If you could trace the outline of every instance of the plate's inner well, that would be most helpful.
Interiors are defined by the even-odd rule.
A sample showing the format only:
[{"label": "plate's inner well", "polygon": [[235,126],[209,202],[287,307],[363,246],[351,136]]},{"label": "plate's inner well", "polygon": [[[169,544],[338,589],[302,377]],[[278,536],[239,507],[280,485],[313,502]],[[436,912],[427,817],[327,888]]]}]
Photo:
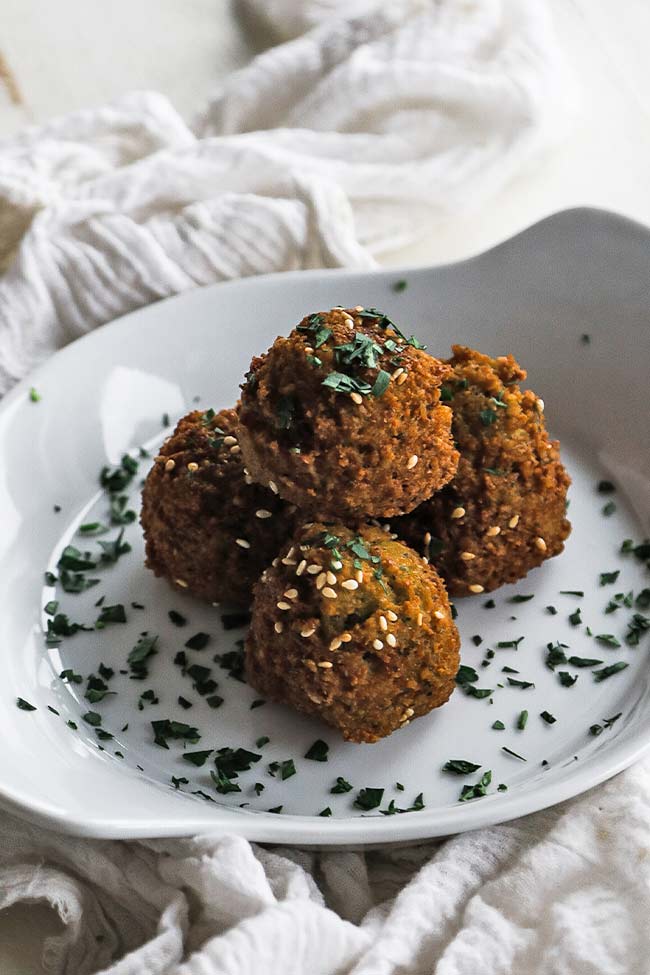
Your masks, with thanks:
[{"label": "plate's inner well", "polygon": [[[650,598],[645,564],[650,553],[641,545],[640,528],[620,489],[579,444],[562,440],[562,459],[573,480],[568,514],[574,526],[564,554],[546,563],[515,586],[457,601],[462,663],[459,685],[447,705],[374,745],[348,744],[324,724],[263,700],[243,682],[242,648],[247,619],[228,607],[211,607],[175,592],[144,568],[142,537],[138,521],[140,488],[162,436],[104,476],[105,486],[71,524],[64,511],[53,509],[51,517],[61,521],[60,541],[44,571],[51,573],[42,592],[43,667],[51,669],[50,707],[76,740],[128,774],[143,776],[163,789],[183,792],[189,802],[209,802],[256,811],[341,817],[387,814],[453,806],[463,799],[500,802],[504,793],[529,788],[545,776],[580,761],[622,732],[646,691],[638,676],[643,667]],[[547,405],[553,427],[552,403]]]}]

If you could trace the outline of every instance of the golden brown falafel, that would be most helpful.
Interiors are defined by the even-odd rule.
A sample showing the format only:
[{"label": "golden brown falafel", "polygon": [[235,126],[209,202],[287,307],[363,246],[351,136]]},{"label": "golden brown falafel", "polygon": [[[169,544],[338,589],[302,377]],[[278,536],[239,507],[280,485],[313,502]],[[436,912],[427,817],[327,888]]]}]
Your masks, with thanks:
[{"label": "golden brown falafel", "polygon": [[290,545],[260,579],[255,588],[252,623],[246,645],[246,667],[248,682],[266,697],[319,717],[340,731],[345,739],[357,742],[374,742],[446,702],[452,693],[459,664],[459,639],[443,584],[433,568],[425,564],[417,554],[376,527],[364,526],[359,533],[339,525],[310,523],[300,528]]},{"label": "golden brown falafel", "polygon": [[415,339],[406,339],[394,324],[377,310],[359,308],[348,310],[337,308],[308,316],[286,337],[279,337],[267,353],[254,359],[242,389],[239,436],[245,463],[252,476],[310,515],[353,522],[366,517],[390,516],[409,511],[450,480],[459,460],[451,438],[451,411],[440,403],[440,387],[449,374],[449,368],[424,352]]},{"label": "golden brown falafel", "polygon": [[172,436],[164,443],[144,485],[141,519],[146,542],[146,564],[158,576],[166,577],[174,587],[212,602],[231,602],[241,605],[249,605],[253,584],[294,530],[294,508],[246,476],[237,439],[237,418],[235,409],[219,411],[195,411],[180,420]]},{"label": "golden brown falafel", "polygon": [[494,358],[455,344],[450,362],[454,376],[443,387],[442,396],[453,409],[453,433],[461,456],[456,476],[446,487],[403,518],[390,521],[394,532],[431,560],[443,577],[450,593],[457,596],[489,591],[522,578],[533,568],[562,551],[571,527],[565,516],[567,489],[571,481],[559,458],[559,443],[549,439],[544,423],[543,402],[531,391],[522,391],[518,385],[527,375],[511,355]]}]

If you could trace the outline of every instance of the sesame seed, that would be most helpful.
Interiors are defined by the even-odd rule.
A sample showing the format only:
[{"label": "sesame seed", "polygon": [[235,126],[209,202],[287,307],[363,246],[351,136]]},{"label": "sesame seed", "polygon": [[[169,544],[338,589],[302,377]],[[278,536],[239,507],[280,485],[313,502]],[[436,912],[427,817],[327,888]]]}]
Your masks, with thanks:
[{"label": "sesame seed", "polygon": [[484,587],[482,585],[478,584],[473,584],[468,587],[470,592],[475,593],[481,593],[484,591]]},{"label": "sesame seed", "polygon": [[547,545],[545,541],[542,537],[536,537],[535,542],[536,547],[541,551],[544,552],[547,550]]},{"label": "sesame seed", "polygon": [[307,638],[313,635],[316,629],[315,625],[307,626],[300,631],[300,635],[305,638]]},{"label": "sesame seed", "polygon": [[306,666],[311,670],[315,672],[316,670],[316,663],[311,659],[308,658],[303,661],[305,665]]},{"label": "sesame seed", "polygon": [[355,577],[358,583],[362,584],[364,580],[363,571],[359,568],[356,572]]},{"label": "sesame seed", "polygon": [[279,563],[279,558],[277,557],[275,557],[272,562],[272,567],[277,567]]},{"label": "sesame seed", "polygon": [[331,563],[332,568],[338,571],[339,570],[343,568],[343,564],[340,561],[334,560]]},{"label": "sesame seed", "polygon": [[340,638],[342,643],[348,643],[352,641],[352,637],[350,633],[344,632],[346,633],[341,634]]},{"label": "sesame seed", "polygon": [[388,620],[392,622],[396,622],[398,618],[397,614],[392,611],[393,610],[388,610],[386,614]]},{"label": "sesame seed", "polygon": [[363,306],[359,305],[356,306],[355,305],[353,310],[357,312],[361,312],[364,310]]},{"label": "sesame seed", "polygon": [[253,484],[253,478],[248,474],[246,474],[244,479],[246,485],[250,485]]},{"label": "sesame seed", "polygon": [[500,534],[501,530],[500,526],[492,526],[486,530],[486,535],[489,537],[494,537]]},{"label": "sesame seed", "polygon": [[414,715],[415,711],[412,707],[409,707],[405,709],[404,714],[409,718]]},{"label": "sesame seed", "polygon": [[282,633],[283,629],[284,628],[283,623],[278,621],[279,622],[275,622],[274,627],[275,632],[279,634]]},{"label": "sesame seed", "polygon": [[174,460],[170,458],[166,461],[165,466],[165,471],[170,471],[174,469],[176,465]]},{"label": "sesame seed", "polygon": [[541,398],[537,398],[536,403],[537,407],[540,412],[543,412],[545,404],[543,399]]},{"label": "sesame seed", "polygon": [[304,350],[306,354],[313,354],[314,352],[314,350],[312,346],[306,345]]},{"label": "sesame seed", "polygon": [[508,525],[511,528],[516,528],[519,522],[519,515],[515,515],[509,520]]},{"label": "sesame seed", "polygon": [[199,467],[198,463],[194,462],[189,462],[187,466],[188,471],[192,472],[198,471]]},{"label": "sesame seed", "polygon": [[248,476],[250,476],[250,474],[249,470],[245,467],[243,469],[244,474]]},{"label": "sesame seed", "polygon": [[342,588],[352,591],[357,589],[359,584],[355,579],[349,579],[342,582]]},{"label": "sesame seed", "polygon": [[246,540],[241,538],[237,538],[236,540],[236,544],[242,548],[246,549],[250,549],[250,543]]},{"label": "sesame seed", "polygon": [[329,646],[329,651],[335,651],[339,649],[342,644],[341,638],[333,638]]},{"label": "sesame seed", "polygon": [[325,586],[326,582],[326,572],[321,572],[316,579],[316,586],[317,590],[321,590]]},{"label": "sesame seed", "polygon": [[390,647],[394,648],[397,644],[397,640],[394,634],[390,633],[386,636],[386,641]]},{"label": "sesame seed", "polygon": [[280,600],[276,604],[277,608],[283,611],[288,611],[291,609],[291,605],[285,601]]},{"label": "sesame seed", "polygon": [[412,455],[409,459],[407,463],[407,469],[412,469],[417,465],[418,461],[418,456],[416,455]]},{"label": "sesame seed", "polygon": [[403,372],[396,381],[397,385],[401,386],[406,381],[409,373]]},{"label": "sesame seed", "polygon": [[322,566],[315,564],[310,564],[307,568],[307,572],[310,574],[317,574],[321,572]]},{"label": "sesame seed", "polygon": [[384,632],[388,630],[388,624],[385,616],[381,615],[379,618],[379,623],[380,627]]},{"label": "sesame seed", "polygon": [[337,581],[336,575],[332,572],[328,570],[326,573],[326,579],[329,585],[336,585]]},{"label": "sesame seed", "polygon": [[333,664],[329,661],[320,661],[317,666],[320,668],[325,669],[329,669],[333,668]]},{"label": "sesame seed", "polygon": [[272,481],[269,481],[268,485],[270,489],[274,494],[278,494],[278,490],[277,486],[275,482],[271,480]]},{"label": "sesame seed", "polygon": [[403,719],[400,723],[402,728],[407,726],[410,724],[410,720],[408,719]]},{"label": "sesame seed", "polygon": [[424,544],[429,546],[430,542],[431,544],[432,536],[430,532],[426,532],[424,536]]},{"label": "sesame seed", "polygon": [[459,519],[463,517],[466,513],[465,507],[459,506],[454,509],[451,514],[451,519]]},{"label": "sesame seed", "polygon": [[303,573],[307,565],[307,563],[305,559],[303,559],[299,564],[296,569],[296,576],[301,576]]},{"label": "sesame seed", "polygon": [[323,597],[332,599],[337,598],[337,593],[333,589],[329,587],[322,588],[322,593]]},{"label": "sesame seed", "polygon": [[287,599],[294,600],[298,597],[298,591],[294,588],[290,588],[283,594]]},{"label": "sesame seed", "polygon": [[395,380],[399,378],[404,372],[404,368],[400,367],[392,374],[392,378]]},{"label": "sesame seed", "polygon": [[465,552],[460,553],[460,558],[464,561],[471,561],[476,558],[475,554],[468,551],[463,551]]},{"label": "sesame seed", "polygon": [[424,617],[422,612],[420,612],[419,614],[418,612],[417,622],[418,626],[422,626],[423,625]]},{"label": "sesame seed", "polygon": [[433,614],[433,616],[439,620],[441,620],[445,619],[445,613],[440,610],[435,610]]},{"label": "sesame seed", "polygon": [[232,455],[237,454],[241,452],[241,447],[237,444],[235,445],[230,447],[229,451]]},{"label": "sesame seed", "polygon": [[293,566],[297,565],[297,560],[292,558],[287,555],[281,560],[283,564],[289,566]]},{"label": "sesame seed", "polygon": [[422,560],[424,564],[429,565],[430,561],[428,557],[423,557]]},{"label": "sesame seed", "polygon": [[363,401],[363,397],[357,392],[351,392],[350,397],[356,405],[361,405]]},{"label": "sesame seed", "polygon": [[175,578],[175,583],[182,588],[188,588],[188,584],[185,580],[178,578],[176,580]]},{"label": "sesame seed", "polygon": [[238,443],[237,438],[231,435],[227,435],[229,436],[224,437],[223,442],[225,446],[232,446]]},{"label": "sesame seed", "polygon": [[381,640],[377,639],[375,639],[372,645],[375,650],[379,650],[383,649],[384,644]]},{"label": "sesame seed", "polygon": [[272,512],[266,509],[258,509],[255,513],[257,518],[262,519],[266,519],[272,517]]}]

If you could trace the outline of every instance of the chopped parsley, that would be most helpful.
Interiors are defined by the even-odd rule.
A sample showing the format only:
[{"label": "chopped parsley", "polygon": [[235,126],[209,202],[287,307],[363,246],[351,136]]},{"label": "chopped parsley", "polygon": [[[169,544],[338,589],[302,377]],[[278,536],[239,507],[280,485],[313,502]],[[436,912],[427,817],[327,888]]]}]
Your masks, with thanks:
[{"label": "chopped parsley", "polygon": [[572,675],[567,672],[563,671],[558,673],[559,680],[561,685],[565,687],[570,687],[574,685],[578,679],[578,675]]},{"label": "chopped parsley", "polygon": [[595,636],[595,640],[604,645],[613,648],[619,648],[621,644],[616,637],[611,634],[598,634]]},{"label": "chopped parsley", "polygon": [[524,681],[514,678],[508,677],[507,680],[510,686],[518,687],[522,689],[527,689],[536,686],[533,682],[528,681]]},{"label": "chopped parsley", "polygon": [[522,731],[525,729],[528,719],[529,714],[527,710],[522,710],[519,715],[517,722],[517,729]]},{"label": "chopped parsley", "polygon": [[161,719],[150,722],[154,733],[154,743],[168,750],[167,740],[185,740],[193,744],[197,743],[200,739],[201,735],[197,729],[184,723],[169,719]]},{"label": "chopped parsley", "polygon": [[384,788],[365,787],[359,791],[353,803],[354,807],[364,811],[369,811],[378,807],[382,801],[384,793]]},{"label": "chopped parsley", "polygon": [[492,779],[492,771],[486,771],[478,782],[472,785],[464,785],[458,800],[462,802],[467,801],[472,799],[484,797],[487,793],[487,789],[491,783]]},{"label": "chopped parsley", "polygon": [[199,651],[205,649],[210,640],[210,635],[205,633],[199,632],[187,640],[184,645],[188,649]]},{"label": "chopped parsley", "polygon": [[185,617],[174,609],[168,611],[168,615],[170,620],[174,625],[178,627],[182,627],[186,625],[187,621]]},{"label": "chopped parsley", "polygon": [[271,762],[268,767],[269,774],[274,777],[278,774],[282,782],[296,774],[295,764],[293,759],[288,759],[280,762]]},{"label": "chopped parsley", "polygon": [[31,387],[29,391],[29,398],[32,403],[36,403],[41,400],[41,396],[35,387]]},{"label": "chopped parsley", "polygon": [[602,660],[594,658],[584,658],[576,656],[572,656],[568,659],[568,663],[579,668],[597,666],[603,663]]},{"label": "chopped parsley", "polygon": [[130,669],[132,679],[144,680],[148,675],[148,668],[146,663],[149,658],[157,653],[156,646],[158,637],[149,635],[145,633],[139,637],[137,642],[127,657],[127,662]]},{"label": "chopped parsley", "polygon": [[449,772],[461,775],[465,775],[470,774],[478,770],[481,766],[466,760],[448,760],[442,768],[442,771]]},{"label": "chopped parsley", "polygon": [[577,626],[582,623],[581,612],[580,608],[577,608],[573,613],[569,615],[568,619],[572,626]]},{"label": "chopped parsley", "polygon": [[625,669],[630,665],[626,662],[620,661],[601,669],[592,672],[595,681],[600,682]]},{"label": "chopped parsley", "polygon": [[406,290],[408,286],[408,282],[404,279],[400,279],[392,284],[392,290],[397,293],[401,293]]},{"label": "chopped parsley", "polygon": [[524,603],[534,598],[534,594],[524,595],[517,594],[513,596],[507,601],[513,603]]},{"label": "chopped parsley", "polygon": [[616,571],[600,573],[599,578],[599,583],[601,587],[609,584],[613,584],[618,578],[620,574],[620,570],[614,570]]},{"label": "chopped parsley", "polygon": [[307,759],[320,762],[326,762],[328,759],[329,744],[318,738],[310,747],[307,751],[304,756]]},{"label": "chopped parsley", "polygon": [[18,709],[26,711],[34,711],[38,709],[33,705],[29,702],[21,697],[17,697],[16,701],[16,705]]},{"label": "chopped parsley", "polygon": [[540,713],[540,717],[545,723],[549,724],[553,724],[557,720],[554,715],[546,710]]},{"label": "chopped parsley", "polygon": [[341,776],[338,776],[334,785],[329,792],[332,794],[343,794],[349,792],[353,789],[353,786]]},{"label": "chopped parsley", "polygon": [[505,724],[500,720],[496,720],[491,726],[492,729],[502,731],[500,730],[505,730]]},{"label": "chopped parsley", "polygon": [[184,752],[182,756],[183,760],[187,761],[197,767],[202,767],[212,753],[213,749],[207,749],[207,750],[192,752]]},{"label": "chopped parsley", "polygon": [[527,759],[509,748],[505,746],[502,746],[502,751],[515,758],[526,763]]},{"label": "chopped parsley", "polygon": [[108,623],[126,623],[127,621],[125,610],[123,604],[117,604],[110,606],[103,606],[95,625],[98,629],[102,628]]},{"label": "chopped parsley", "polygon": [[636,612],[628,623],[628,630],[626,636],[626,643],[630,646],[637,646],[642,635],[650,629],[650,618],[646,617]]}]

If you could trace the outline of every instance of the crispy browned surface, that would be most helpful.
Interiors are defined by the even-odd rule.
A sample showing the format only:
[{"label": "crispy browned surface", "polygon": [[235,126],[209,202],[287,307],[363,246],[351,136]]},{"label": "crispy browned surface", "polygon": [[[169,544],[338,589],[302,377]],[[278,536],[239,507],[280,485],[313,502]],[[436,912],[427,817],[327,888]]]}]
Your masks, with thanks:
[{"label": "crispy browned surface", "polygon": [[[448,367],[399,338],[390,327],[381,326],[381,318],[337,309],[306,318],[288,337],[279,337],[267,353],[254,359],[243,389],[240,413],[240,440],[247,468],[255,479],[264,484],[274,483],[282,496],[313,516],[354,522],[367,516],[390,516],[410,510],[446,483],[455,473],[458,457],[451,438],[451,412],[440,403],[440,386],[449,373]],[[373,386],[380,367],[392,375],[402,368],[382,395],[362,395],[338,392],[323,385],[323,380],[334,372],[344,372]],[[352,342],[356,332],[370,337],[379,346],[376,368],[359,366],[359,359],[346,366],[334,347]],[[331,336],[317,348],[319,325],[331,329]],[[317,319],[316,328],[308,328]]]},{"label": "crispy browned surface", "polygon": [[[241,452],[231,451],[234,444],[224,443],[224,437],[237,434],[236,410],[221,410],[211,418],[201,411],[195,411],[179,421],[174,433],[163,445],[145,482],[141,518],[146,544],[146,562],[156,575],[166,577],[174,587],[213,602],[232,602],[242,605],[250,604],[252,587],[262,571],[272,560],[293,530],[294,520],[293,509],[267,489],[253,483],[246,483]],[[260,518],[255,515],[258,510],[271,511],[271,517]],[[248,541],[251,548],[242,548],[235,539]],[[188,464],[198,464],[197,471],[188,470]],[[165,466],[172,459],[174,468],[168,471]]]},{"label": "crispy browned surface", "polygon": [[[405,517],[391,521],[392,528],[412,546],[432,559],[452,595],[469,595],[473,585],[487,592],[523,577],[532,569],[563,550],[563,543],[570,533],[570,524],[565,515],[566,492],[571,481],[559,459],[559,442],[549,440],[544,421],[543,406],[532,391],[521,391],[518,384],[527,375],[510,355],[494,359],[462,346],[452,346],[453,379],[444,385],[452,393],[453,433],[461,455],[457,475],[448,486]],[[463,517],[452,517],[458,509],[464,509]],[[506,404],[498,407],[496,399]]]},{"label": "crispy browned surface", "polygon": [[[340,731],[345,739],[357,742],[375,742],[411,720],[445,703],[452,693],[459,664],[459,639],[443,584],[436,572],[411,550],[376,527],[364,526],[358,535],[343,526],[314,523],[302,527],[275,566],[265,571],[255,588],[253,618],[246,646],[247,681],[265,696],[321,718]],[[364,578],[355,590],[344,587],[343,582],[357,579],[357,561]],[[369,558],[355,544],[359,538]],[[319,572],[310,571],[309,566],[322,566]],[[327,580],[320,572],[333,572]]]}]

